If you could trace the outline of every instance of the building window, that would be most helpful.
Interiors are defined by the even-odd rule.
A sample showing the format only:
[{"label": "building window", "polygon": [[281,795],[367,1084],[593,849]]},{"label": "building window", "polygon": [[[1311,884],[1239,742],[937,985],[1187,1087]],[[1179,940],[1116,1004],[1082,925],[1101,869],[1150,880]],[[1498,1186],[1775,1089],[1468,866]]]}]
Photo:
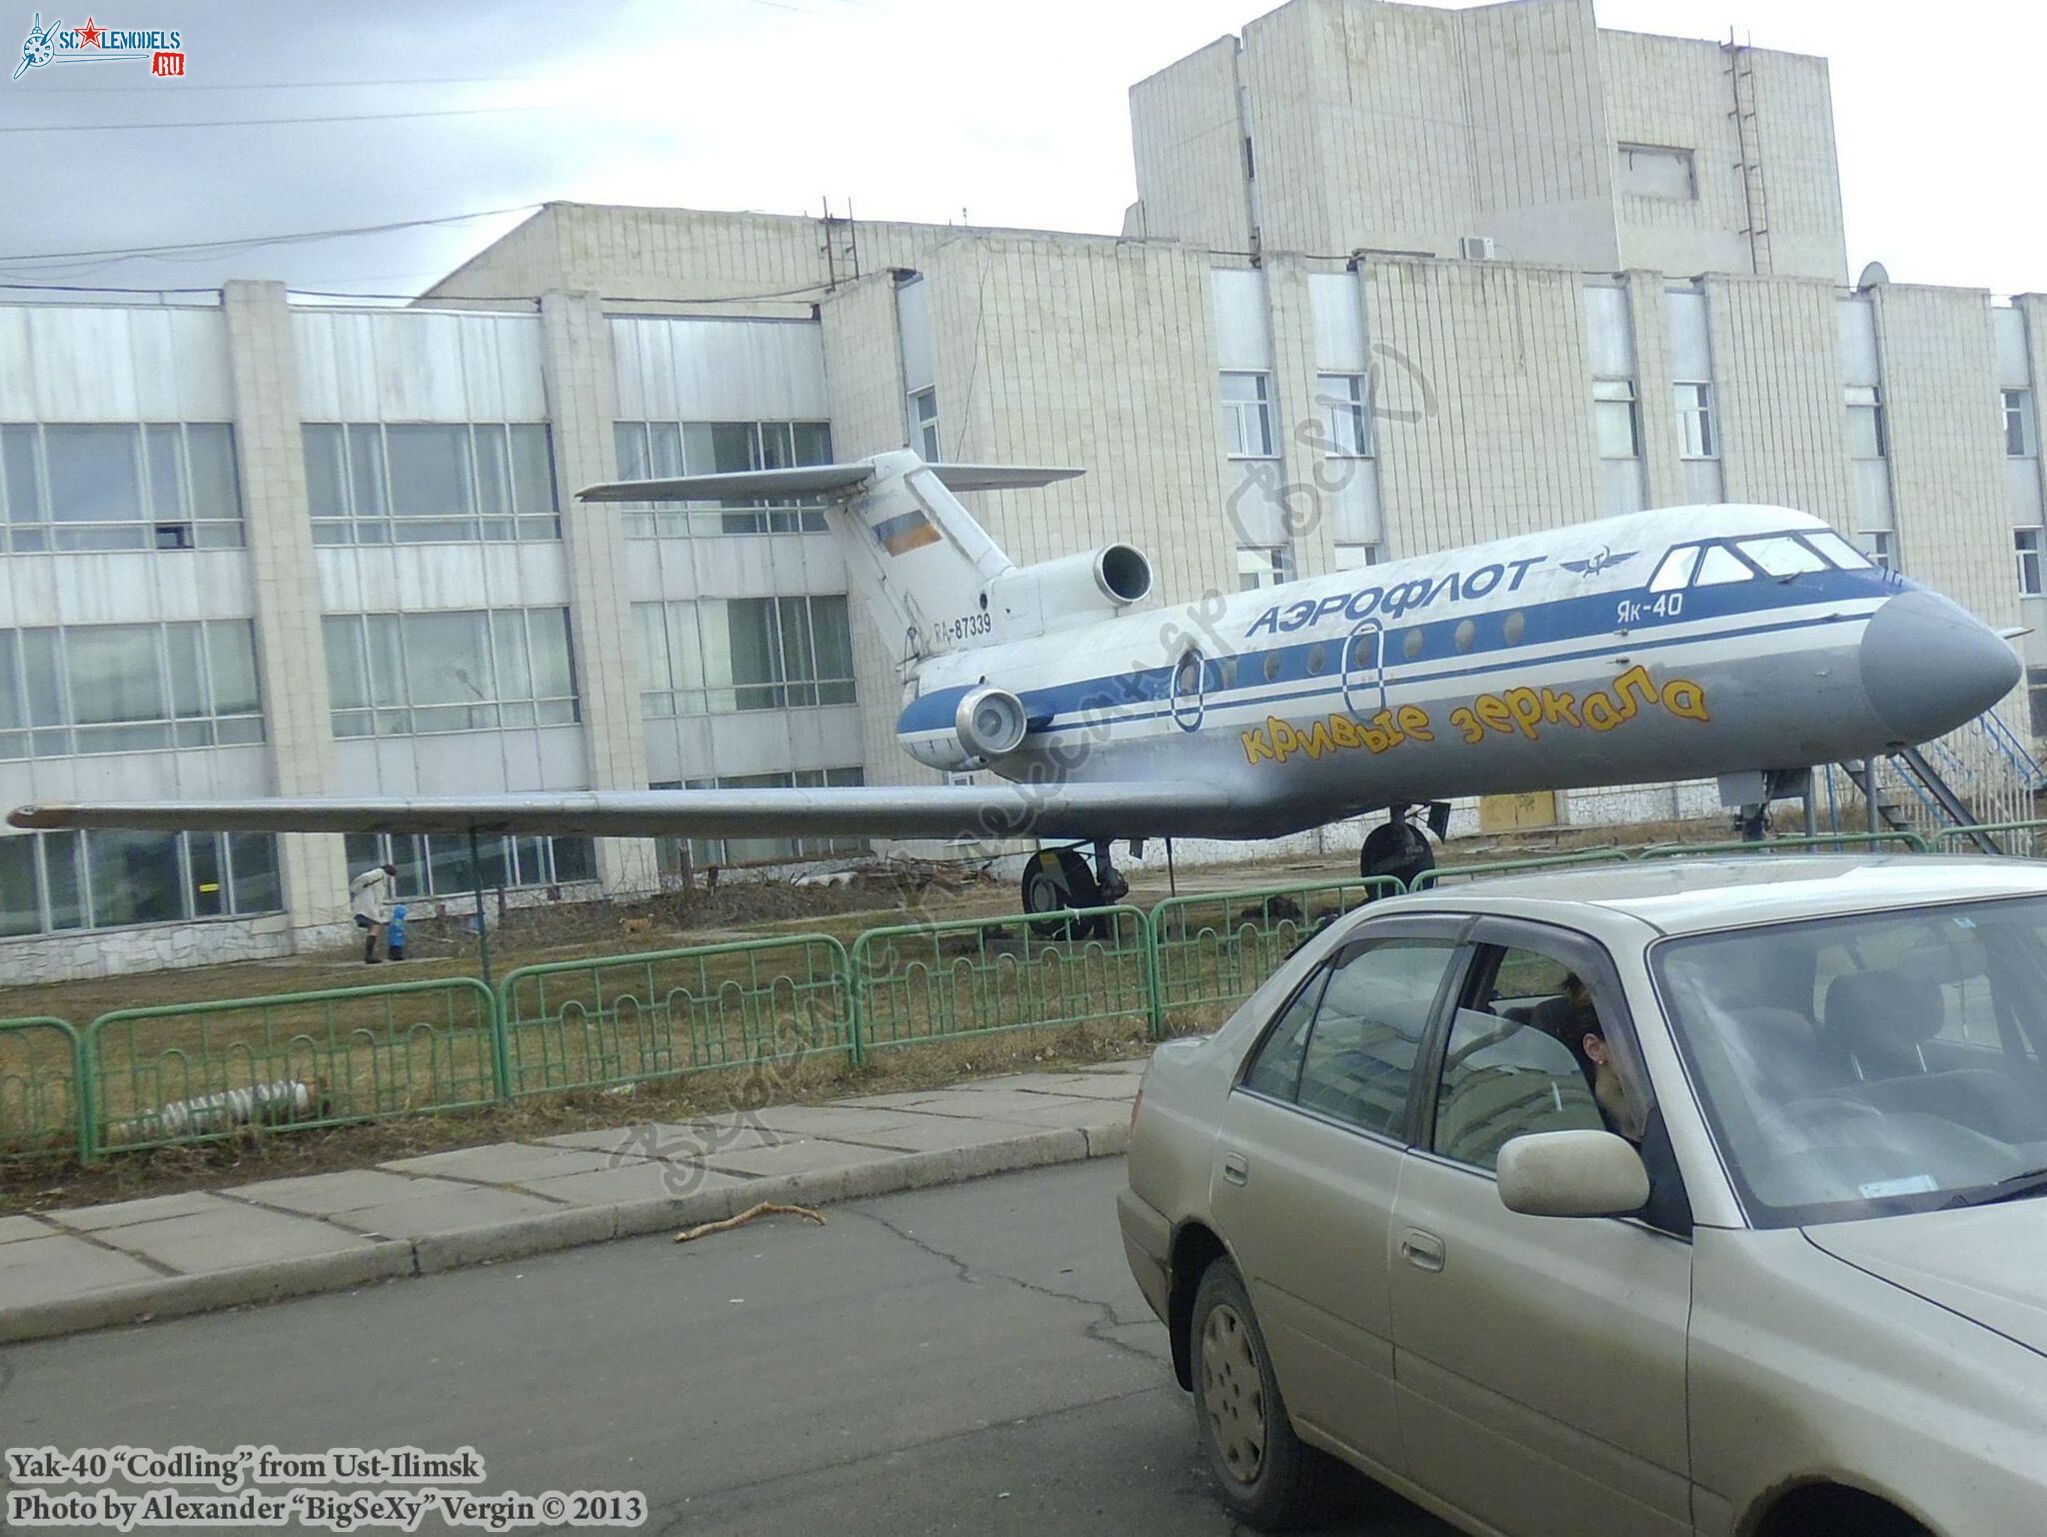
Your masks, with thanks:
[{"label": "building window", "polygon": [[847,599],[843,594],[634,604],[633,611],[640,638],[643,718],[655,719],[855,703],[855,690]]},{"label": "building window", "polygon": [[1327,436],[1324,445],[1324,453],[1331,457],[1368,457],[1372,454],[1369,420],[1367,376],[1360,374],[1323,374],[1318,376],[1318,405],[1323,413]]},{"label": "building window", "polygon": [[1851,458],[1863,460],[1880,459],[1887,457],[1887,438],[1880,391],[1874,386],[1849,386],[1846,390],[1849,450]]},{"label": "building window", "polygon": [[2032,409],[2032,392],[2028,389],[2006,389],[2001,392],[2002,422],[2007,456],[2016,458],[2031,457],[2038,453]]},{"label": "building window", "polygon": [[240,547],[244,541],[231,425],[224,423],[52,424],[0,424],[0,551],[13,552]]},{"label": "building window", "polygon": [[1674,385],[1675,405],[1679,430],[1681,457],[1688,459],[1713,459],[1718,457],[1718,446],[1713,417],[1711,385],[1705,382],[1679,382]]},{"label": "building window", "polygon": [[[634,480],[832,463],[830,424],[820,421],[648,422],[620,420],[613,425],[620,479]],[[770,501],[756,499],[625,509],[624,526],[629,537],[818,532],[828,531],[821,505],[786,498]]]},{"label": "building window", "polygon": [[1221,428],[1226,451],[1231,458],[1274,458],[1274,435],[1272,417],[1272,377],[1269,373],[1224,371],[1221,376]]},{"label": "building window", "polygon": [[458,897],[480,890],[546,887],[593,881],[597,878],[593,841],[587,838],[501,835],[476,839],[477,861],[472,865],[470,839],[463,835],[349,834],[345,841],[346,864],[351,874],[388,862],[397,867],[397,900],[401,902],[427,896]]},{"label": "building window", "polygon": [[1874,565],[1886,570],[1896,570],[1896,550],[1894,533],[1888,530],[1863,530],[1858,532],[1856,539],[1858,546]]},{"label": "building window", "polygon": [[2013,533],[2019,592],[2024,596],[2042,596],[2047,589],[2042,586],[2042,529],[2037,527],[2015,529]]},{"label": "building window", "polygon": [[337,737],[406,735],[570,724],[579,719],[568,615],[564,608],[327,616],[323,624],[334,733]]},{"label": "building window", "polygon": [[560,537],[549,429],[545,424],[355,423],[303,423],[302,438],[314,542],[327,545],[532,540]]},{"label": "building window", "polygon": [[935,386],[912,392],[908,397],[913,436],[912,440],[927,463],[941,463],[939,423]]},{"label": "building window", "polygon": [[[800,836],[794,837],[661,839],[656,847],[661,874],[676,879],[683,873],[682,856],[686,844],[691,867],[776,864],[808,859],[865,855],[871,851],[868,839],[852,836]],[[782,789],[802,787],[863,786],[865,772],[859,767],[839,768],[734,776],[652,784],[653,790],[700,789]]]},{"label": "building window", "polygon": [[1291,579],[1291,563],[1288,550],[1285,546],[1268,547],[1238,547],[1236,554],[1240,591],[1252,591],[1283,584]]},{"label": "building window", "polygon": [[0,630],[0,758],[44,757],[218,746],[264,741],[264,725],[256,675],[253,623],[245,619],[204,622]]},{"label": "building window", "polygon": [[1690,149],[1622,143],[1617,146],[1616,190],[1625,195],[1684,201],[1695,200],[1697,195],[1693,153]]},{"label": "building window", "polygon": [[1639,457],[1635,386],[1631,379],[1601,379],[1594,382],[1594,427],[1599,456],[1603,459],[1630,459]]},{"label": "building window", "polygon": [[97,830],[0,837],[0,937],[279,912],[283,906],[274,838],[266,834],[177,833]]},{"label": "building window", "polygon": [[1354,570],[1378,564],[1383,558],[1381,546],[1375,542],[1360,542],[1356,543],[1336,543],[1333,548],[1334,569],[1339,570]]}]

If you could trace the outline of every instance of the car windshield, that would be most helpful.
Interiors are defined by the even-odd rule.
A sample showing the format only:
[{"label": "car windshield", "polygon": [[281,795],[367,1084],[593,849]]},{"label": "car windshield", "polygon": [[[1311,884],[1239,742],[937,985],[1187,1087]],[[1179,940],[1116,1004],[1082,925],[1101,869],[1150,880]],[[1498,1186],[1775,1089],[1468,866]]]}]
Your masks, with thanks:
[{"label": "car windshield", "polygon": [[2039,1195],[2041,1183],[2024,1177],[2047,1166],[2047,898],[2027,898],[1780,924],[1663,942],[1651,952],[1652,971],[1706,1115],[1752,1223],[1765,1228],[1809,1224]]}]

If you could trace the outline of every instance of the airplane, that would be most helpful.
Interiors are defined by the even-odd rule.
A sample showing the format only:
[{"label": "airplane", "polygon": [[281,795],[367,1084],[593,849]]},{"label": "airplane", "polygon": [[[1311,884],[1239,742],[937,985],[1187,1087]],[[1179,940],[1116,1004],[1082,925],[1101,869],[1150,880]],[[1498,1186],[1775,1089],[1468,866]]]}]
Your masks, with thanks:
[{"label": "airplane", "polygon": [[852,583],[889,644],[904,681],[898,740],[914,761],[960,779],[930,785],[489,795],[477,797],[44,804],[11,812],[16,828],[681,836],[829,834],[1040,841],[1021,878],[1024,911],[1035,914],[1116,902],[1128,891],[1111,844],[1157,838],[1268,839],[1385,809],[1361,856],[1361,869],[1416,874],[1434,858],[1409,818],[1421,806],[1440,838],[1454,797],[1730,776],[1780,787],[1805,768],[1914,746],[1962,725],[2002,699],[2022,674],[2008,641],[1949,600],[1873,563],[1817,517],[1777,506],[1717,504],[1646,511],[1150,610],[1151,562],[1126,543],[1019,567],[959,502],[959,493],[1043,486],[1081,471],[935,464],[900,449],[853,462],[602,484],[579,493],[583,502],[721,502],[820,498]]}]

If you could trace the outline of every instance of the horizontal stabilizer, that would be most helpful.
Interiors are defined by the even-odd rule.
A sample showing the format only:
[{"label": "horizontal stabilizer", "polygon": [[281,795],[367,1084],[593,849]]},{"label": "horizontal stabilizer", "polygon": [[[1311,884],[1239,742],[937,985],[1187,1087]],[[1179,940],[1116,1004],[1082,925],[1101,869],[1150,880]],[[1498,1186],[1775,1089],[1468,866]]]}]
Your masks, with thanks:
[{"label": "horizontal stabilizer", "polygon": [[840,834],[906,838],[1110,838],[1212,834],[1232,801],[1221,790],[1177,781],[1035,785],[1000,782],[991,784],[510,794],[472,798],[266,799],[208,802],[55,803],[17,808],[6,820],[26,829],[123,828],[169,831],[570,835],[615,837]]},{"label": "horizontal stabilizer", "polygon": [[[737,500],[808,497],[860,487],[875,476],[875,466],[869,462],[788,467],[597,484],[580,491],[577,499],[588,502],[626,502],[641,503]],[[1085,471],[1073,468],[939,464],[924,466],[952,492],[1035,488],[1081,475]]]}]

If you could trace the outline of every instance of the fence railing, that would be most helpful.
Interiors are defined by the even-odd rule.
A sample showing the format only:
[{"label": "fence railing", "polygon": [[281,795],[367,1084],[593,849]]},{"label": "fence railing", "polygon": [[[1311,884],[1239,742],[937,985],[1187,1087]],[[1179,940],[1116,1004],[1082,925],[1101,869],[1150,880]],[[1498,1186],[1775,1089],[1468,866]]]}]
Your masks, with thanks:
[{"label": "fence railing", "polygon": [[822,1055],[854,1052],[849,959],[840,941],[830,935],[796,935],[523,967],[505,976],[498,988],[507,1091],[511,1097],[623,1084],[719,1069],[758,1069]]},{"label": "fence railing", "polygon": [[861,933],[849,952],[857,1029],[856,1061],[873,1050],[1025,1029],[1049,1030],[1130,1019],[1154,1034],[1158,1028],[1149,915],[1134,906],[1107,906],[1075,911],[1071,921],[1000,917],[884,927]]},{"label": "fence railing", "polygon": [[[1107,906],[1056,919],[1015,915],[868,929],[847,946],[829,934],[803,934],[519,967],[492,992],[468,977],[111,1011],[82,1031],[54,1016],[0,1020],[0,1162],[73,1155],[87,1165],[107,1153],[482,1107],[513,1099],[720,1071],[777,1070],[818,1057],[860,1063],[873,1051],[1019,1031],[1121,1023],[1160,1037],[1172,1027],[1204,1026],[1248,996],[1322,924],[1403,887],[1382,876],[1306,882],[1169,897],[1151,908]],[[1918,833],[1887,831],[1588,851],[1440,867],[1421,877],[1418,891],[1468,877],[1707,854],[1929,847]],[[2047,835],[2046,819],[1993,824],[1980,831]],[[1968,835],[1955,830],[1933,840],[1943,850]]]},{"label": "fence railing", "polygon": [[317,1127],[495,1104],[502,1096],[501,1032],[493,993],[473,978],[456,978],[113,1011],[98,1018],[84,1031],[84,1058],[91,1089],[90,1153],[209,1142],[236,1135],[242,1127]]},{"label": "fence railing", "polygon": [[93,1119],[85,1100],[87,1077],[79,1034],[66,1020],[45,1016],[0,1020],[0,1161],[13,1161],[75,1151],[82,1162],[90,1157],[89,1134]]}]

